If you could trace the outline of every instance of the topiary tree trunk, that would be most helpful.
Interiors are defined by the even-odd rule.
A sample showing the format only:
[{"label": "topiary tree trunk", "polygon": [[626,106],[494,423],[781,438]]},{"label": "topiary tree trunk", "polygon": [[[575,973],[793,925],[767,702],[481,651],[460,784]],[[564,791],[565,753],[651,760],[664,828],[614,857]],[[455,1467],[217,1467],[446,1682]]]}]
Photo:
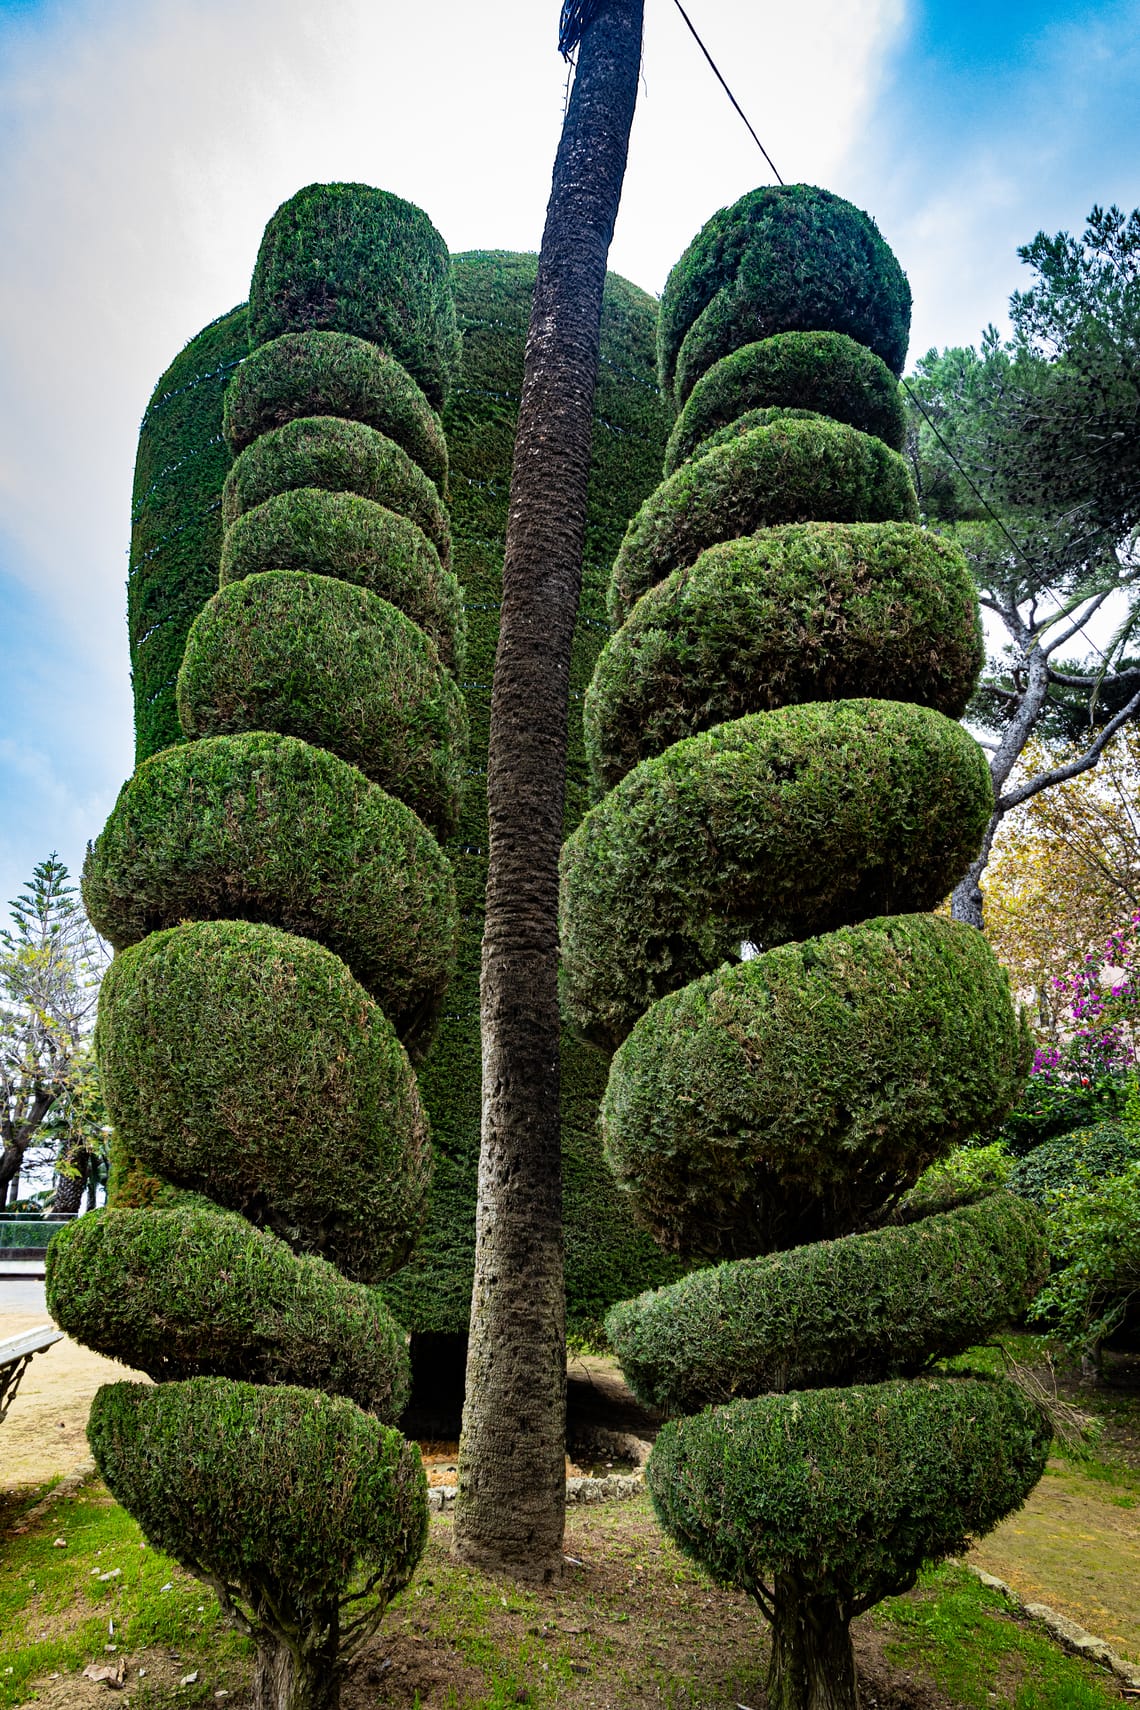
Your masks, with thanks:
[{"label": "topiary tree trunk", "polygon": [[1034,1209],[1003,1194],[906,1224],[898,1207],[923,1168],[1009,1109],[1026,1069],[1028,1037],[990,950],[973,929],[929,913],[969,866],[993,805],[986,760],[959,723],[983,659],[976,601],[961,553],[924,535],[899,451],[904,424],[895,381],[905,356],[910,291],[870,219],[824,190],[794,186],[755,192],[708,223],[669,278],[658,323],[662,378],[682,406],[667,458],[668,477],[632,522],[614,568],[609,603],[618,631],[601,655],[586,703],[587,745],[599,800],[563,851],[562,938],[565,1007],[581,1032],[616,1051],[602,1112],[607,1158],[642,1220],[668,1249],[720,1262],[612,1310],[606,1325],[635,1392],[667,1413],[647,1475],[661,1523],[718,1581],[748,1590],[772,1626],[768,1698],[774,1710],[855,1710],[858,1696],[849,1621],[1021,1504],[1043,1469],[1049,1428],[1019,1390],[1001,1380],[926,1375],[939,1356],[963,1350],[1030,1301],[1046,1271],[1042,1230]]},{"label": "topiary tree trunk", "polygon": [[406,1259],[425,1216],[431,1147],[411,1057],[428,1043],[454,960],[456,917],[453,876],[433,834],[454,826],[467,723],[451,669],[462,661],[461,612],[442,497],[448,464],[441,426],[417,378],[439,404],[458,353],[448,255],[438,233],[412,205],[362,185],[310,186],[276,212],[259,253],[248,315],[254,351],[229,384],[223,422],[236,458],[223,491],[223,584],[191,626],[177,689],[184,743],[153,754],[127,784],[85,867],[86,903],[118,953],[102,993],[97,1042],[108,1108],[130,1154],[164,1186],[152,1208],[97,1213],[66,1230],[49,1253],[48,1296],[54,1316],[83,1342],[149,1370],[157,1385],[108,1385],[95,1396],[88,1436],[106,1483],[151,1539],[216,1590],[226,1615],[256,1641],[256,1710],[336,1710],[345,1669],[413,1570],[426,1541],[427,1492],[419,1453],[392,1428],[409,1392],[406,1340],[372,1287]]},{"label": "topiary tree trunk", "polygon": [[499,642],[495,665],[488,764],[489,856],[481,990],[483,1097],[475,1266],[454,1544],[460,1559],[547,1580],[560,1571],[565,1504],[565,1312],[563,1270],[557,961],[557,864],[562,835],[570,654],[580,591],[601,309],[608,251],[621,193],[640,62],[642,0],[595,0],[581,38],[577,73],[556,160],[531,317],[512,475]]}]

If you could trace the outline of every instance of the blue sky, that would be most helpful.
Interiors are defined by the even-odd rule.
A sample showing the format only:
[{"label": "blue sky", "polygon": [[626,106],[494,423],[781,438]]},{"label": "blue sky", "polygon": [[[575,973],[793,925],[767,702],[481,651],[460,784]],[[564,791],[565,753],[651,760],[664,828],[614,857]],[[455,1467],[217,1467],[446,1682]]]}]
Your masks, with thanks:
[{"label": "blue sky", "polygon": [[[16,893],[34,862],[55,846],[76,870],[132,762],[124,603],[130,489],[136,429],[154,380],[197,328],[244,297],[263,223],[281,200],[312,179],[355,178],[383,185],[422,204],[452,247],[537,247],[562,107],[564,74],[554,49],[558,0],[503,0],[479,10],[465,0],[326,0],[320,10],[287,0],[0,0],[0,786],[0,905]],[[685,0],[690,13],[786,179],[822,182],[872,212],[909,273],[916,301],[912,350],[974,340],[1025,277],[1015,250],[1038,230],[1079,229],[1092,203],[1140,204],[1140,0],[1103,4],[802,0],[793,8],[760,7],[752,0]],[[670,0],[648,0],[644,81],[612,264],[652,292],[708,214],[768,177],[762,160],[687,35]]]}]

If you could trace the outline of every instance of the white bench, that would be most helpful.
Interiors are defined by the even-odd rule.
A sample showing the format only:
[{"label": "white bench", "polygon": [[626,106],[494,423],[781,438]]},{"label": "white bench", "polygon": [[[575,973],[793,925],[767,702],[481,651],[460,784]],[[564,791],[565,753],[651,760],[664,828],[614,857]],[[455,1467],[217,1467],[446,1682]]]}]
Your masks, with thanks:
[{"label": "white bench", "polygon": [[63,1333],[50,1323],[0,1341],[0,1422],[4,1419],[27,1367],[35,1354],[48,1348],[63,1338]]}]

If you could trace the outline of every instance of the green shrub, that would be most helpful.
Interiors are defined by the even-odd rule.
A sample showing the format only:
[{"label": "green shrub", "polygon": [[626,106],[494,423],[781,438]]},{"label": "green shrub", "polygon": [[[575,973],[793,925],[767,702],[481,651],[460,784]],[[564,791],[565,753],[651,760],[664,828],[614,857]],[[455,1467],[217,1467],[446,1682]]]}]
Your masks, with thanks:
[{"label": "green shrub", "polygon": [[1010,1106],[1018,1091],[1031,1051],[1026,1025],[1014,1011],[1006,976],[976,929],[932,915],[905,915],[872,920],[725,967],[661,999],[641,1017],[613,1061],[601,1118],[607,1159],[639,1216],[663,1244],[689,1253],[741,1257],[847,1233],[873,1222],[929,1163]]},{"label": "green shrub", "polygon": [[1008,1186],[1015,1162],[998,1141],[986,1145],[966,1144],[957,1148],[928,1167],[900,1202],[896,1213],[897,1221],[910,1222],[972,1204]]},{"label": "green shrub", "polygon": [[759,407],[750,410],[728,423],[712,430],[698,443],[690,460],[694,461],[723,445],[729,444],[758,427],[766,427],[788,421],[826,422],[831,419],[817,411],[789,406],[778,405]]},{"label": "green shrub", "polygon": [[870,217],[840,197],[814,186],[799,184],[756,189],[711,217],[671,272],[662,295],[658,334],[660,384],[683,405],[698,379],[719,359],[744,346],[782,332],[822,330],[843,333],[873,350],[896,375],[902,373],[909,334],[911,295],[904,273]]},{"label": "green shrub", "polygon": [[305,487],[278,494],[242,514],[227,532],[221,551],[219,580],[222,587],[250,575],[277,570],[292,570],[327,575],[365,588],[388,601],[419,625],[436,645],[443,663],[457,673],[463,670],[466,628],[460,585],[452,572],[443,570],[438,553],[421,528],[407,518],[374,501],[351,494]]},{"label": "green shrub", "polygon": [[646,592],[600,656],[584,707],[586,741],[596,793],[611,787],[634,765],[684,737],[747,713],[803,702],[870,696],[930,705],[953,719],[963,715],[985,656],[974,584],[959,548],[908,523],[812,523],[786,525],[710,548],[697,561]]},{"label": "green shrub", "polygon": [[860,343],[838,332],[784,332],[734,350],[719,360],[697,381],[672,431],[665,457],[666,476],[688,459],[708,436],[756,409],[770,406],[795,407],[814,411],[882,439],[890,448],[901,453],[905,449],[906,417],[898,382],[882,360]]},{"label": "green shrub", "polygon": [[384,1421],[394,1424],[407,1402],[410,1374],[404,1334],[373,1289],[346,1281],[331,1265],[316,1257],[296,1258],[282,1240],[237,1216],[199,1207],[173,1210],[102,1210],[77,1220],[61,1233],[59,1251],[49,1250],[46,1287],[49,1310],[57,1323],[82,1344],[164,1382],[207,1374],[263,1384],[294,1384],[349,1398]]},{"label": "green shrub", "polygon": [[140,428],[132,498],[130,558],[127,597],[137,763],[180,738],[175,699],[175,684],[188,625],[215,587],[222,529],[219,495],[231,462],[230,450],[220,432],[221,402],[229,378],[248,349],[247,313],[244,303],[194,336],[156,384]]},{"label": "green shrub", "polygon": [[691,565],[707,547],[777,524],[810,521],[867,522],[918,522],[917,504],[906,463],[878,439],[836,422],[782,417],[765,427],[756,428],[678,469],[648,498],[630,524],[613,568],[608,598],[611,621],[619,627],[638,598],[675,569]]},{"label": "green shrub", "polygon": [[324,1255],[349,1276],[371,1282],[397,1268],[413,1245],[426,1212],[430,1164],[429,1134],[413,1071],[391,1025],[336,956],[307,939],[243,921],[207,920],[155,933],[115,957],[100,993],[97,1046],[107,1107],[127,1146],[157,1175],[269,1227],[293,1248]]},{"label": "green shrub", "polygon": [[775,1255],[720,1264],[612,1308],[605,1325],[629,1386],[643,1403],[673,1414],[692,1413],[713,1402],[831,1384],[865,1383],[916,1374],[937,1357],[964,1351],[1025,1310],[1046,1277],[1047,1261],[1041,1218],[1013,1195],[993,1194],[982,1202],[909,1225],[819,1242]]},{"label": "green shrub", "polygon": [[178,685],[179,714],[187,739],[266,729],[304,739],[359,767],[368,777],[407,804],[441,836],[456,826],[466,742],[466,716],[462,696],[424,632],[387,602],[361,588],[327,577],[286,571],[253,576],[225,587],[208,603],[191,627]]},{"label": "green shrub", "polygon": [[1046,1140],[1016,1162],[1009,1180],[1010,1189],[1041,1206],[1048,1206],[1051,1196],[1080,1188],[1083,1184],[1113,1177],[1134,1163],[1140,1163],[1140,1133],[1110,1119]]},{"label": "green shrub", "polygon": [[584,820],[564,846],[562,860],[562,963],[564,1008],[570,1023],[595,1040],[614,1048],[653,1001],[734,955],[742,938],[771,947],[875,915],[928,909],[944,897],[975,853],[992,809],[992,784],[983,752],[959,725],[928,709],[886,701],[853,700],[800,706],[745,717],[674,745],[658,758],[640,763]]},{"label": "green shrub", "polygon": [[226,479],[222,500],[224,522],[230,527],[241,515],[276,495],[298,488],[320,488],[333,492],[353,493],[376,502],[412,520],[435,545],[444,569],[450,568],[451,541],[447,516],[434,484],[400,446],[370,426],[330,416],[295,419],[259,437],[237,457]]},{"label": "green shrub", "polygon": [[1054,1194],[1049,1210],[1047,1234],[1056,1269],[1032,1309],[1030,1316],[1051,1326],[1074,1355],[1098,1364],[1103,1344],[1121,1330],[1135,1328],[1140,1316],[1140,1161],[1133,1161],[1107,1179],[1090,1173]]},{"label": "green shrub", "polygon": [[451,283],[451,260],[444,240],[423,211],[398,196],[361,183],[310,184],[281,205],[266,225],[250,288],[250,346],[252,350],[285,333],[322,329],[354,335],[381,347],[407,370],[436,408],[442,405],[459,362],[460,348]]},{"label": "green shrub", "polygon": [[291,737],[252,733],[201,740],[154,755],[125,783],[105,828],[86,858],[83,888],[88,915],[117,951],[182,920],[262,920],[325,945],[343,959],[380,1004],[406,1045],[423,1045],[453,966],[456,925],[452,873],[435,840],[413,813],[342,760]]},{"label": "green shrub", "polygon": [[958,1552],[1021,1505],[1043,1472],[1051,1432],[1043,1417],[1018,1389],[1001,1380],[944,1377],[765,1397],[733,1403],[662,1427],[646,1472],[658,1517],[683,1551],[702,1564],[717,1582],[754,1593],[782,1575],[809,1585],[813,1595],[836,1595],[852,1615],[886,1596],[907,1590],[922,1564]]},{"label": "green shrub", "polygon": [[99,1470],[112,1494],[138,1522],[149,1542],[213,1584],[227,1609],[241,1612],[260,1650],[289,1651],[292,1671],[327,1690],[352,1652],[340,1630],[340,1611],[357,1626],[356,1643],[374,1631],[390,1598],[407,1583],[426,1544],[428,1517],[426,1483],[418,1449],[351,1402],[302,1388],[257,1386],[205,1377],[154,1386],[122,1382],[99,1389],[92,1405],[87,1435]]},{"label": "green shrub", "polygon": [[440,421],[414,380],[398,362],[371,343],[347,334],[313,331],[285,334],[255,351],[238,367],[225,392],[222,429],[235,454],[262,434],[299,417],[337,416],[366,423],[400,445],[443,494],[447,486],[448,468],[447,447]]}]

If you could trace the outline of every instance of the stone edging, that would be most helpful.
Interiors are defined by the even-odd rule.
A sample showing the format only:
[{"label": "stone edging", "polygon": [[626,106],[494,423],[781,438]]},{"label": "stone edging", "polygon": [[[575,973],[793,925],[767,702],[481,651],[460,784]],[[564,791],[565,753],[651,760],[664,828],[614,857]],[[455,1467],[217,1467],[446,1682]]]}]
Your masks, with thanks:
[{"label": "stone edging", "polygon": [[960,1562],[981,1584],[1006,1596],[1021,1614],[1046,1630],[1061,1647],[1070,1653],[1108,1669],[1126,1686],[1140,1690],[1140,1667],[1119,1656],[1106,1642],[1092,1634],[1066,1616],[1044,1604],[1026,1601],[1006,1582],[969,1562]]},{"label": "stone edging", "polygon": [[[572,1477],[566,1480],[566,1500],[568,1505],[601,1503],[629,1499],[642,1493],[645,1487],[644,1475],[641,1469],[629,1474],[610,1474],[603,1477]],[[448,1511],[453,1507],[456,1497],[456,1486],[437,1486],[428,1489],[428,1505],[431,1510]]]}]

